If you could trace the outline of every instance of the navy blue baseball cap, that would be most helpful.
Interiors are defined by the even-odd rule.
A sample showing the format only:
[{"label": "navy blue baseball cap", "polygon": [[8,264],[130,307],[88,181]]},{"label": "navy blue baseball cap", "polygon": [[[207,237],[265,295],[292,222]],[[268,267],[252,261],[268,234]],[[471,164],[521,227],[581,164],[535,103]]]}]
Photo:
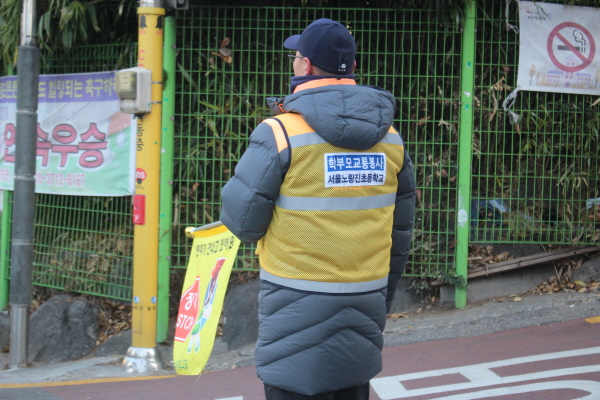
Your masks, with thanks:
[{"label": "navy blue baseball cap", "polygon": [[297,50],[304,56],[309,58],[312,64],[329,73],[340,75],[352,74],[354,65],[356,52],[356,44],[353,37],[346,27],[339,23],[329,19],[323,18],[313,22],[299,35],[294,35],[286,39],[284,43],[284,47],[292,50]]}]

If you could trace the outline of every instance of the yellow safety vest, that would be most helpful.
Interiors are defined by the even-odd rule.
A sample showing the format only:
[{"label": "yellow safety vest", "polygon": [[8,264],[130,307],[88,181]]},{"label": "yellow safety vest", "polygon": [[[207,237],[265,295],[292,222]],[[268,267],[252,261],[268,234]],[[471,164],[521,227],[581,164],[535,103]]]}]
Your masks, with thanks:
[{"label": "yellow safety vest", "polygon": [[397,131],[391,128],[381,142],[369,149],[362,151],[338,147],[328,143],[311,128],[299,114],[287,113],[264,121],[273,129],[279,152],[291,148],[291,162],[282,184],[269,227],[264,237],[258,242],[257,251],[262,269],[260,278],[288,287],[309,291],[333,293],[354,293],[380,289],[386,286],[389,269],[392,225],[398,181],[397,176],[404,163],[404,144]]}]

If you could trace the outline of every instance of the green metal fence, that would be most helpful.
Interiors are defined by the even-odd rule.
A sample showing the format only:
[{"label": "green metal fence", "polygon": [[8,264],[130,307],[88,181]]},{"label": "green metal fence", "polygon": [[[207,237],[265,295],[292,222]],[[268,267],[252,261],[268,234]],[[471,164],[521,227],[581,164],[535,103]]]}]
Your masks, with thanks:
[{"label": "green metal fence", "polygon": [[[131,199],[127,197],[94,197],[40,194],[36,194],[36,204],[33,281],[35,285],[126,300],[131,299],[132,271],[132,248],[133,228],[131,224]],[[135,59],[135,47],[124,45],[97,45],[83,47],[67,54],[42,54],[41,74],[79,73],[111,70],[131,66]],[[11,223],[10,206],[12,202],[12,192],[6,192],[2,230],[10,230]],[[2,258],[6,279],[9,275],[8,244]]]},{"label": "green metal fence", "polygon": [[131,300],[132,270],[132,248],[133,232],[130,213],[131,203],[130,197],[94,197],[36,194],[36,216],[34,258],[34,284],[42,286],[63,289],[80,293],[85,293],[126,300]]},{"label": "green metal fence", "polygon": [[[34,258],[34,283],[37,285],[125,300],[131,300],[132,272],[132,253],[133,227],[131,223],[131,197],[103,197],[36,194],[36,216]],[[135,65],[135,46],[125,45],[93,45],[80,48],[67,54],[53,54],[42,58],[41,73],[47,74],[80,73],[115,70]]]},{"label": "green metal fence", "polygon": [[56,51],[51,53],[44,51],[41,52],[41,74],[55,74],[78,73],[109,71],[132,67],[136,64],[136,53],[137,45],[125,44],[105,44],[103,45],[89,45],[79,47],[70,51]]},{"label": "green metal fence", "polygon": [[[287,36],[301,32],[306,25],[317,18],[326,17],[345,23],[358,41],[357,83],[380,86],[394,94],[398,102],[395,123],[407,142],[408,150],[414,162],[418,188],[416,222],[407,276],[439,278],[454,268],[457,237],[459,119],[463,25],[435,17],[427,10],[401,10],[332,8],[192,7],[177,13],[177,64],[171,265],[174,273],[186,267],[191,243],[184,233],[185,226],[200,226],[220,218],[220,189],[231,176],[255,125],[272,114],[266,107],[265,97],[288,95],[292,68],[282,43]],[[510,4],[507,21],[505,1],[477,2],[473,150],[472,159],[469,242],[476,244],[491,243],[592,244],[600,239],[599,149],[600,105],[590,96],[532,92],[520,92],[512,111],[522,118],[514,125],[501,104],[515,88],[519,37],[507,24],[517,25],[517,2]],[[86,197],[37,194],[34,284],[126,300],[131,298],[132,234],[130,197]],[[135,49],[127,46],[87,46],[67,55],[43,56],[42,74],[112,70],[134,65]],[[253,246],[242,246],[235,268],[239,270],[259,270]],[[9,226],[5,212],[1,228],[4,239]],[[581,5],[598,6],[593,0]]]},{"label": "green metal fence", "polygon": [[[477,76],[475,93],[477,104],[475,119],[472,190],[471,239],[473,243],[496,243],[501,242],[555,244],[597,244],[600,237],[600,114],[598,105],[592,106],[597,97],[584,95],[519,91],[511,111],[519,115],[519,122],[512,123],[510,114],[501,106],[516,86],[519,43],[518,34],[506,24],[518,25],[518,6],[516,1],[510,5],[507,21],[506,9],[495,2],[478,2],[477,47]],[[599,6],[598,1],[578,1],[579,6]],[[562,4],[566,2],[553,0],[547,2]]]},{"label": "green metal fence", "polygon": [[[453,262],[454,218],[455,196],[452,184],[455,178],[458,134],[457,125],[460,46],[460,28],[454,24],[433,21],[429,12],[421,10],[401,11],[372,9],[318,8],[234,8],[192,7],[187,11],[178,13],[178,64],[179,72],[177,90],[179,109],[176,120],[175,202],[173,261],[174,267],[185,267],[190,244],[182,229],[189,225],[203,225],[219,218],[220,202],[219,190],[231,176],[235,166],[246,146],[252,129],[264,118],[271,116],[264,99],[269,96],[284,96],[288,94],[292,68],[282,44],[286,37],[300,32],[315,19],[327,17],[344,23],[355,36],[357,43],[357,83],[383,87],[396,95],[398,108],[395,123],[408,143],[408,149],[416,165],[419,194],[413,253],[408,272],[411,276],[435,276]],[[253,247],[245,246],[241,250],[236,269],[259,269]]]}]

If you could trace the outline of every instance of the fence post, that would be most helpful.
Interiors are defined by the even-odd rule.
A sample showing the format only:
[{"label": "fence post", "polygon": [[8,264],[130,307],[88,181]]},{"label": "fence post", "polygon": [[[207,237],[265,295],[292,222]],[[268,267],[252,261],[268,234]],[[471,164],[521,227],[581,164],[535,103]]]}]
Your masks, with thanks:
[{"label": "fence post", "polygon": [[[459,157],[457,221],[457,241],[455,257],[457,274],[466,283],[468,266],[468,254],[470,230],[471,186],[472,145],[473,141],[473,108],[474,86],[476,5],[475,0],[469,0],[465,6],[465,12],[462,42],[460,110],[459,121]],[[466,287],[455,286],[455,308],[462,308],[466,306],[467,300]]]},{"label": "fence post", "polygon": [[173,140],[174,132],[175,94],[175,77],[176,69],[175,46],[176,26],[174,17],[169,16],[165,18],[163,53],[163,66],[166,78],[163,87],[161,151],[160,186],[159,254],[158,269],[158,291],[157,342],[162,342],[167,339],[169,316],[169,286],[170,282],[172,225],[173,189],[173,167],[174,145]]},{"label": "fence post", "polygon": [[5,190],[3,194],[3,202],[2,213],[0,221],[0,310],[4,309],[8,306],[9,292],[8,268],[9,262],[11,236],[10,234],[12,227],[11,221],[12,219],[12,191]]}]

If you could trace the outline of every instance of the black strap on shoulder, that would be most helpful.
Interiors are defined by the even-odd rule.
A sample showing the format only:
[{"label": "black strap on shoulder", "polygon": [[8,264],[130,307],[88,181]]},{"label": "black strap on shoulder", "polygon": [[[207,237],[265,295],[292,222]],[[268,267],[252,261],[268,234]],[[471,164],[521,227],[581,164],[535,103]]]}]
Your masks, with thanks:
[{"label": "black strap on shoulder", "polygon": [[287,172],[291,164],[291,159],[292,155],[291,146],[288,134],[286,129],[283,123],[278,118],[274,117],[273,118],[269,118],[275,120],[281,127],[285,137],[287,143],[287,147],[288,151],[287,154],[289,155],[286,160],[285,165],[281,166],[283,167],[283,175],[284,177]]}]

